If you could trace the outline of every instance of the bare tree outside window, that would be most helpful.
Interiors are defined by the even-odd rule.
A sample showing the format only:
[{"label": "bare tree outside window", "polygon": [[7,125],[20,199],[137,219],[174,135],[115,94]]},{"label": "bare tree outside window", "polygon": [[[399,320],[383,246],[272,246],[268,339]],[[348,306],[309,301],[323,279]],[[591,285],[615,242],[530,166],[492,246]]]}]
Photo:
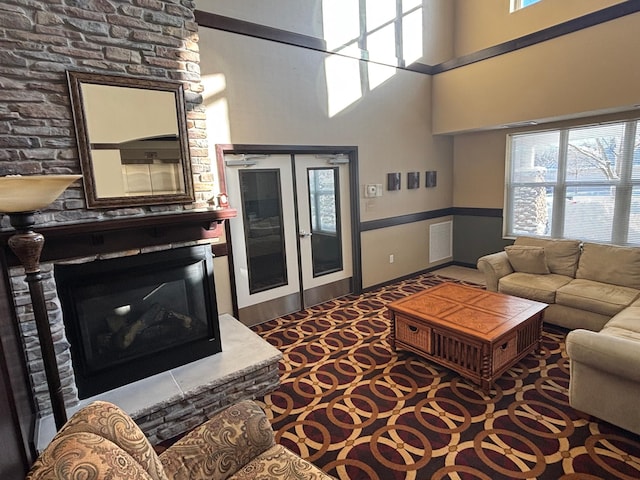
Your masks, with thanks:
[{"label": "bare tree outside window", "polygon": [[640,139],[636,121],[630,121],[560,130],[513,135],[510,139],[508,196],[507,194],[505,233],[511,235],[529,234],[533,235],[572,238],[621,244],[640,243]]}]

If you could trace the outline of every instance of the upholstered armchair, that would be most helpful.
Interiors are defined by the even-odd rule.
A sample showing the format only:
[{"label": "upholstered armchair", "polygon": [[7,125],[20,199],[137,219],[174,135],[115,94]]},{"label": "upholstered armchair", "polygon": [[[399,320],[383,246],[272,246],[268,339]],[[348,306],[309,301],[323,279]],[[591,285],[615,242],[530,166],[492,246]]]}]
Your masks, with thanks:
[{"label": "upholstered armchair", "polygon": [[246,400],[229,407],[189,433],[158,456],[145,436],[132,419],[118,407],[107,402],[95,402],[82,409],[70,418],[35,462],[27,476],[27,480],[79,479],[88,480],[213,480],[236,479],[328,479],[332,478],[307,461],[275,442],[274,432],[262,409],[254,401]]}]

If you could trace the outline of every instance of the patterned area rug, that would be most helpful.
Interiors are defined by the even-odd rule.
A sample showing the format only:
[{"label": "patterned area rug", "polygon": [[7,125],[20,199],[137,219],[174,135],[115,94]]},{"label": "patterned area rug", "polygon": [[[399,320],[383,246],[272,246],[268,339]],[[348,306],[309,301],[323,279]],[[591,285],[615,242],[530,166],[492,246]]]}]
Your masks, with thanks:
[{"label": "patterned area rug", "polygon": [[271,420],[279,442],[339,479],[564,479],[640,479],[640,440],[638,436],[575,411],[568,404],[569,363],[564,348],[565,331],[544,325],[543,352],[529,355],[500,378],[488,396],[472,383],[446,369],[407,352],[394,352],[389,345],[390,318],[385,306],[389,302],[451,279],[425,274],[359,296],[351,295],[254,327],[256,332],[283,352],[285,358],[280,364],[282,385],[279,389],[259,401]]}]

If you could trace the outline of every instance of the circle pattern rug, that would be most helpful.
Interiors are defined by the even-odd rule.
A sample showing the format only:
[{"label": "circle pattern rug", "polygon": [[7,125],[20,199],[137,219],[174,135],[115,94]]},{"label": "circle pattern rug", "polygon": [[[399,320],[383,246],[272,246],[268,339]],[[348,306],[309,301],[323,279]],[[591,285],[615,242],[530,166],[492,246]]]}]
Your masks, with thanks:
[{"label": "circle pattern rug", "polygon": [[542,351],[528,355],[496,381],[488,396],[478,386],[447,369],[411,353],[392,350],[388,342],[390,323],[387,303],[450,279],[426,274],[360,295],[350,295],[253,327],[258,334],[283,352],[284,358],[280,363],[281,387],[258,401],[267,413],[276,432],[277,441],[338,479],[564,479],[640,479],[640,440],[638,436],[574,410],[568,404],[569,363],[564,346],[565,331],[545,324]]}]

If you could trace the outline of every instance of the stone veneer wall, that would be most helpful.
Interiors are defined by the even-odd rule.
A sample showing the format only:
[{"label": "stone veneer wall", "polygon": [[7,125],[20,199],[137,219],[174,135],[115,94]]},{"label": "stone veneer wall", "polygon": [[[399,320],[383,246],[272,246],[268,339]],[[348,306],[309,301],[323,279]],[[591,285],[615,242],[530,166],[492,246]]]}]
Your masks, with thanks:
[{"label": "stone veneer wall", "polygon": [[[67,70],[127,75],[151,79],[179,81],[184,85],[190,151],[196,200],[194,204],[87,210],[81,183],[77,182],[36,218],[39,226],[187,210],[206,206],[213,193],[215,164],[209,157],[199,64],[198,26],[194,19],[195,2],[187,0],[3,0],[0,4],[0,176],[11,174],[58,174],[81,173],[66,74]],[[29,362],[29,369],[39,412],[46,413],[51,409],[41,361],[36,357],[39,347],[28,292],[21,269],[11,269],[11,285]],[[61,311],[52,275],[53,264],[44,264],[42,268],[47,302],[56,350],[63,375],[64,398],[73,405],[77,400],[67,341],[65,337]],[[2,216],[0,228],[9,228],[8,216]]]},{"label": "stone veneer wall", "polygon": [[[197,24],[194,19],[195,2],[189,0],[3,0],[0,4],[0,176],[11,174],[56,174],[81,173],[65,70],[74,70],[127,75],[153,79],[178,81],[184,84],[190,149],[196,199],[193,205],[125,208],[112,210],[87,210],[81,185],[79,181],[37,218],[40,224],[76,221],[205,207],[212,194],[215,168],[209,158],[200,75]],[[8,228],[8,219],[4,217],[1,225]]]},{"label": "stone veneer wall", "polygon": [[[25,280],[24,268],[10,268],[9,273],[18,325],[26,357],[27,371],[29,375],[36,411],[42,415],[51,414],[52,410],[37,331],[32,309],[28,286]],[[78,405],[79,400],[71,358],[70,345],[66,337],[61,305],[57,295],[56,286],[53,277],[53,263],[42,263],[41,268],[43,285],[50,328],[56,354],[61,384],[66,407],[72,407]]]},{"label": "stone veneer wall", "polygon": [[280,379],[278,365],[279,359],[275,358],[271,363],[265,363],[235,377],[222,379],[203,387],[195,395],[151,407],[147,413],[133,417],[153,445],[188,431],[199,425],[224,408],[246,398],[257,398],[273,391],[280,385]]}]

